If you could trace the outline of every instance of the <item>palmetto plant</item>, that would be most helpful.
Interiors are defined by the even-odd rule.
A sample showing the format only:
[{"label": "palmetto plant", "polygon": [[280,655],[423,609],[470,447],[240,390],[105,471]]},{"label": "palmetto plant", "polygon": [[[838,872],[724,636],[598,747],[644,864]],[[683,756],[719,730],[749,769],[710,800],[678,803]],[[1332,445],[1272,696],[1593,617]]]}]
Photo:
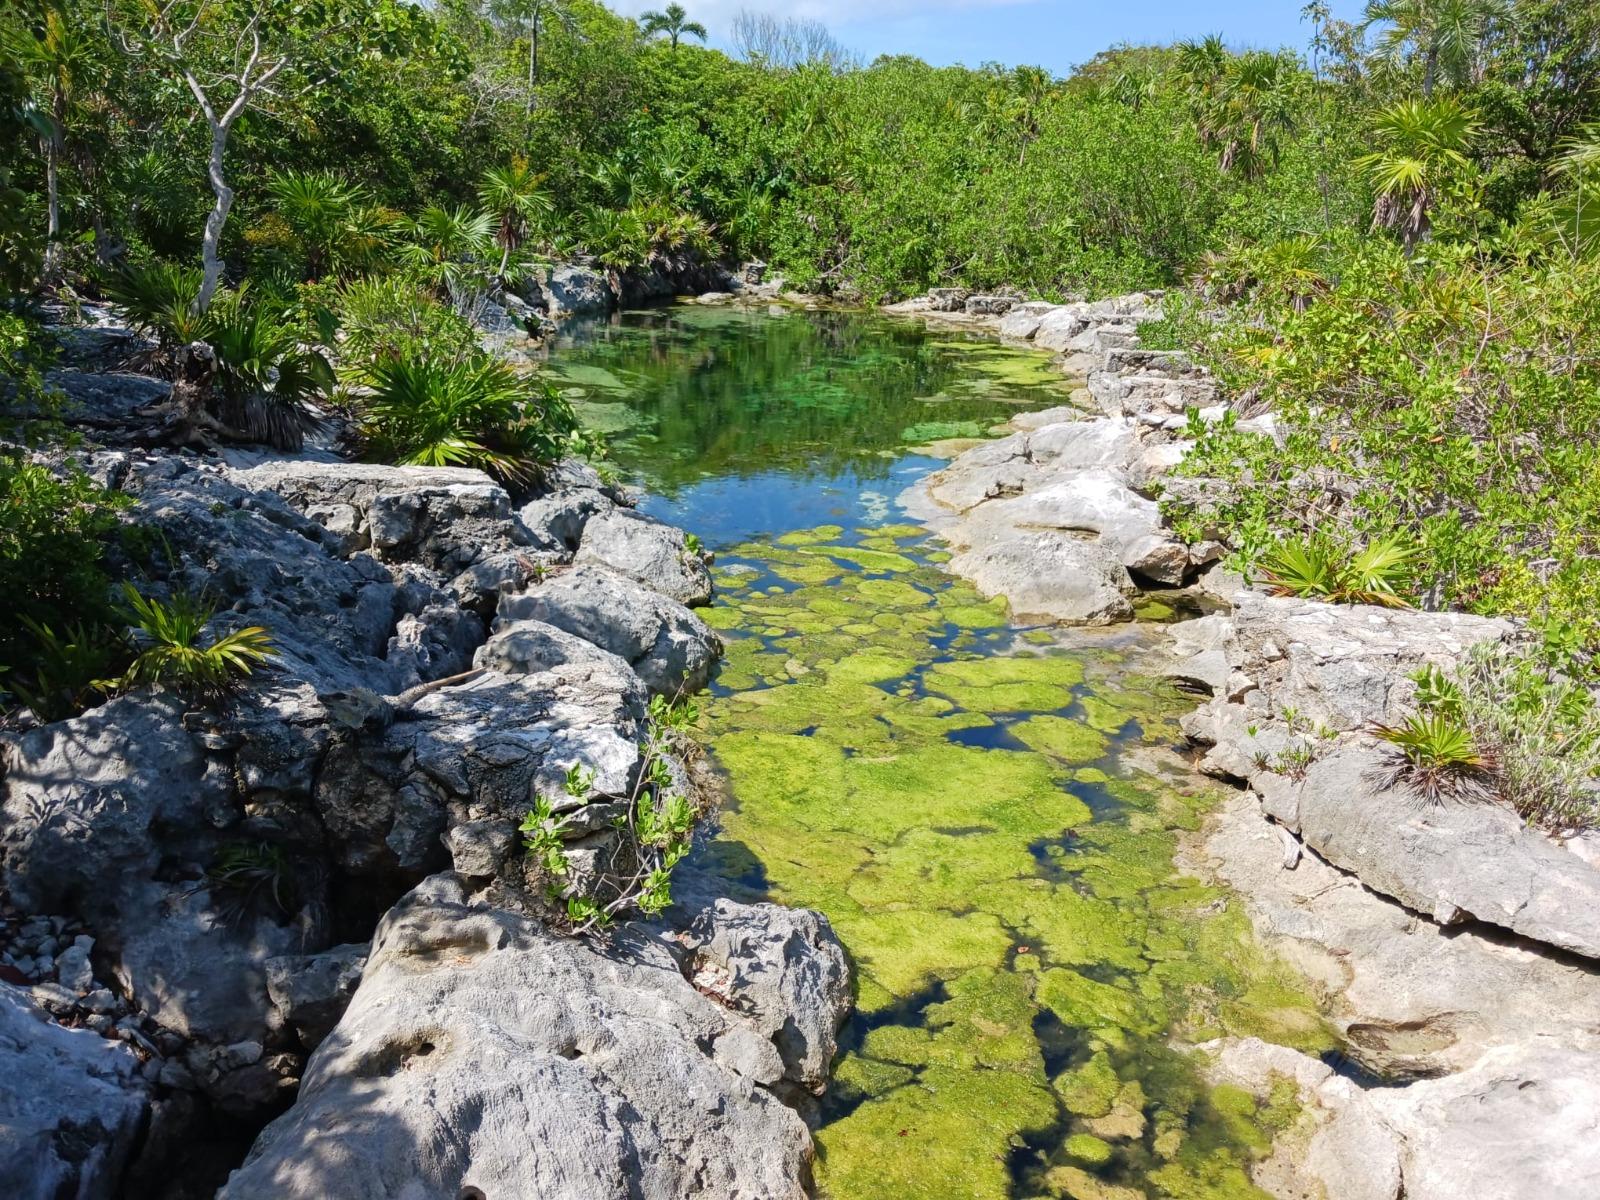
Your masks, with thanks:
[{"label": "palmetto plant", "polygon": [[504,167],[491,169],[485,173],[479,188],[480,203],[495,222],[494,240],[502,252],[498,274],[504,278],[510,258],[528,239],[538,224],[552,210],[552,200],[541,188],[545,175],[534,172],[525,157],[517,155]]},{"label": "palmetto plant", "polygon": [[505,363],[481,357],[464,361],[440,362],[406,358],[373,364],[369,374],[375,391],[365,404],[364,434],[371,454],[385,460],[411,465],[476,467],[511,485],[524,485],[533,480],[540,468],[558,456],[566,436],[574,426],[570,411],[553,392],[517,374]]},{"label": "palmetto plant", "polygon": [[206,313],[212,325],[208,338],[217,358],[216,414],[227,425],[251,438],[284,450],[300,450],[305,435],[321,427],[322,417],[312,403],[330,395],[336,382],[332,368],[320,352],[301,348],[298,334],[263,304],[249,302],[243,289],[220,297]]},{"label": "palmetto plant", "polygon": [[495,248],[495,221],[488,213],[461,206],[451,209],[435,205],[424,209],[414,220],[409,234],[410,240],[401,250],[402,258],[437,287],[445,287],[490,256]]},{"label": "palmetto plant", "polygon": [[1315,534],[1303,539],[1283,539],[1262,560],[1263,577],[1275,594],[1323,600],[1331,603],[1370,604],[1388,607],[1407,607],[1402,591],[1410,586],[1418,549],[1395,537],[1372,541],[1357,553],[1327,535]]},{"label": "palmetto plant", "polygon": [[215,613],[214,605],[179,592],[168,603],[142,595],[132,584],[124,584],[123,589],[137,639],[146,645],[119,679],[104,681],[106,691],[124,691],[140,686],[165,684],[190,697],[215,701],[226,697],[257,669],[279,654],[267,629],[259,626],[246,627],[205,640],[206,631]]},{"label": "palmetto plant", "polygon": [[682,36],[692,36],[704,42],[709,35],[703,23],[687,20],[687,12],[683,6],[675,2],[667,4],[664,11],[647,11],[641,14],[639,19],[643,30],[648,38],[664,33],[669,38],[671,49],[675,52]]},{"label": "palmetto plant", "polygon": [[225,919],[236,921],[258,914],[285,918],[292,914],[297,898],[292,871],[287,857],[280,847],[266,843],[236,843],[222,848],[206,872],[203,886],[210,891]]},{"label": "palmetto plant", "polygon": [[1415,714],[1399,726],[1375,726],[1374,733],[1390,747],[1387,770],[1377,781],[1383,786],[1404,785],[1429,803],[1438,804],[1448,799],[1483,799],[1493,793],[1490,781],[1493,763],[1478,747],[1470,731],[1461,720],[1442,711]]},{"label": "palmetto plant", "polygon": [[207,314],[194,312],[194,302],[202,283],[202,270],[166,263],[129,267],[107,278],[102,286],[106,297],[119,308],[130,325],[156,338],[160,353],[166,354],[192,342],[206,340],[214,325]]},{"label": "palmetto plant", "polygon": [[286,171],[273,173],[266,186],[273,201],[277,229],[268,229],[301,255],[307,280],[370,266],[379,261],[403,226],[398,214],[374,204],[368,191],[328,171]]},{"label": "palmetto plant", "polygon": [[1372,227],[1398,230],[1408,255],[1431,228],[1433,208],[1450,183],[1462,177],[1471,167],[1465,152],[1479,126],[1471,113],[1450,97],[1431,100],[1404,100],[1379,111],[1374,121],[1374,136],[1380,148],[1356,160],[1354,166],[1365,172],[1375,193]]}]

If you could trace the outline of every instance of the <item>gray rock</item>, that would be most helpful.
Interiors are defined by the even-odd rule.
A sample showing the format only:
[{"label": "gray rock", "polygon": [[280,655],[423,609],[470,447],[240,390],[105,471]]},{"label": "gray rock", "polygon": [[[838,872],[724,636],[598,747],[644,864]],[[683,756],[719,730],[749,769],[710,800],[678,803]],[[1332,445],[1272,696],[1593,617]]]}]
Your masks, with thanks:
[{"label": "gray rock", "polygon": [[964,310],[966,301],[970,294],[970,290],[959,288],[933,288],[927,293],[930,311],[941,312],[959,312]]},{"label": "gray rock", "polygon": [[827,919],[819,913],[769,904],[747,905],[720,898],[693,919],[682,940],[691,951],[690,978],[700,992],[718,999],[749,1019],[757,1032],[776,1046],[781,1056],[783,1076],[817,1094],[823,1092],[837,1047],[836,1032],[851,1007],[851,980],[849,963]]},{"label": "gray rock", "polygon": [[669,696],[703,689],[721,652],[721,640],[689,609],[601,566],[583,565],[518,595],[501,597],[497,629],[508,622],[539,620],[616,654],[631,665],[653,692]]},{"label": "gray rock", "polygon": [[599,271],[573,264],[555,266],[548,272],[535,291],[530,288],[526,294],[531,303],[545,307],[548,316],[553,319],[582,315],[605,314],[615,306],[616,297],[606,277]]},{"label": "gray rock", "polygon": [[625,669],[629,665],[613,653],[575,635],[541,621],[525,620],[499,623],[495,632],[477,652],[474,659],[474,666],[509,675],[536,674],[566,664],[608,664]]},{"label": "gray rock", "polygon": [[55,964],[58,982],[76,992],[87,992],[93,985],[93,972],[89,957],[95,940],[86,936],[81,936],[57,957]]},{"label": "gray rock", "polygon": [[986,596],[1005,596],[1016,621],[1047,620],[1089,625],[1103,625],[1131,619],[1134,586],[1120,563],[1102,548],[1061,533],[1039,532],[1018,534],[959,551],[950,559],[950,569],[973,583]]},{"label": "gray rock", "polygon": [[598,514],[586,523],[574,562],[602,565],[680,603],[691,606],[708,605],[712,595],[711,575],[701,554],[689,551],[684,531],[629,509],[613,509]]},{"label": "gray rock", "polygon": [[340,1196],[352,1200],[473,1194],[571,1200],[617,1195],[666,1200],[695,1195],[717,1200],[803,1200],[811,1147],[804,1123],[760,1084],[774,1064],[749,1037],[744,1018],[693,990],[664,942],[624,930],[609,949],[551,935],[536,922],[499,911],[468,908],[460,884],[439,876],[414,892],[381,923],[361,986],[340,1024],[311,1058],[296,1106],[265,1130],[218,1200]]},{"label": "gray rock", "polygon": [[530,500],[519,510],[518,517],[535,545],[554,550],[576,551],[589,520],[597,515],[611,512],[616,507],[613,499],[596,487],[573,487],[558,489]]},{"label": "gray rock", "polygon": [[[335,946],[318,954],[285,956],[267,960],[265,964],[267,991],[282,1020],[295,1029],[307,1051],[319,1045],[338,1022],[360,982],[368,950],[366,942]],[[261,1058],[258,1052],[250,1063]]]},{"label": "gray rock", "polygon": [[965,301],[963,308],[968,315],[979,316],[1003,316],[1020,302],[1019,297],[1007,294],[977,294],[969,296]]},{"label": "gray rock", "polygon": [[1301,786],[1266,810],[1295,831],[1326,860],[1359,876],[1364,884],[1446,924],[1466,915],[1584,957],[1600,958],[1600,871],[1530,830],[1510,811],[1487,803],[1449,803],[1435,808],[1406,795],[1403,786],[1384,789],[1373,781],[1385,772],[1384,756],[1371,745],[1342,746],[1310,767]]},{"label": "gray rock", "polygon": [[85,1030],[70,1030],[53,1023],[16,988],[0,984],[0,1055],[6,1067],[0,1074],[0,1194],[16,1200],[111,1200],[121,1194],[122,1173],[143,1129],[148,1095],[139,1073],[139,1059],[126,1045]]}]

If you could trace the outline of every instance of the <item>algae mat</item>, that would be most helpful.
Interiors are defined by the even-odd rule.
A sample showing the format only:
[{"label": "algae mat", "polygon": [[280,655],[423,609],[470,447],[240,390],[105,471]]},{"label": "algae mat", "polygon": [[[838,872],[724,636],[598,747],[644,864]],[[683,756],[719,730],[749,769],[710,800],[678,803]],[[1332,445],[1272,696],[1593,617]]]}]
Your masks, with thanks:
[{"label": "algae mat", "polygon": [[718,570],[722,601],[708,614],[729,640],[728,658],[706,716],[709,740],[734,797],[704,857],[739,890],[825,911],[857,964],[859,997],[818,1133],[818,1191],[834,1200],[973,1200],[1031,1196],[1108,1200],[1260,1197],[1245,1173],[1294,1110],[1200,1083],[1193,1059],[1176,1048],[1218,1036],[1256,1034],[1317,1053],[1331,1039],[1293,975],[1254,947],[1243,912],[1223,893],[1172,873],[1177,837],[1196,827],[1210,796],[1172,754],[1139,752],[1175,741],[1184,699],[1133,672],[1121,654],[1008,628],[1001,608],[937,571],[915,527],[846,530],[832,526],[733,547]]}]

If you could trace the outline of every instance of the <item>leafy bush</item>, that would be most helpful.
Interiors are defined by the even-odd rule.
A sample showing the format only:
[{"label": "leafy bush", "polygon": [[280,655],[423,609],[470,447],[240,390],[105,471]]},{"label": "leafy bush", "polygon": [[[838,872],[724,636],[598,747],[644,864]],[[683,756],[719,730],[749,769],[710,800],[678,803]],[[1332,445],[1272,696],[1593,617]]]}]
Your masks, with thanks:
[{"label": "leafy bush", "polygon": [[1472,651],[1454,682],[1454,695],[1434,700],[1435,711],[1447,711],[1454,703],[1466,727],[1493,758],[1500,794],[1527,822],[1558,832],[1600,825],[1600,709],[1591,693],[1539,656],[1518,654],[1502,646],[1479,646]]},{"label": "leafy bush", "polygon": [[340,345],[340,370],[349,381],[370,383],[370,371],[374,364],[404,360],[453,363],[472,357],[477,351],[477,340],[471,325],[451,308],[434,299],[420,284],[403,274],[360,278],[341,285],[334,299],[334,312],[344,337]]},{"label": "leafy bush", "polygon": [[1375,540],[1357,552],[1330,537],[1314,533],[1307,538],[1281,540],[1262,560],[1262,575],[1274,594],[1326,600],[1331,603],[1370,604],[1391,607],[1407,607],[1402,591],[1408,586],[1417,551],[1395,538]]},{"label": "leafy bush", "polygon": [[[572,814],[556,812],[553,800],[539,795],[520,825],[525,848],[546,880],[547,900],[559,905],[573,934],[607,930],[619,916],[633,910],[648,916],[660,913],[671,904],[670,886],[673,869],[687,853],[698,812],[695,803],[678,788],[671,760],[696,752],[687,731],[698,718],[698,710],[690,703],[673,703],[659,696],[652,698],[640,777],[629,796],[616,798],[622,811],[612,826],[620,836],[611,855],[592,878],[574,879],[564,837]],[[581,804],[604,801],[593,794],[593,773],[574,765],[564,781],[567,795]]]},{"label": "leafy bush", "polygon": [[54,627],[23,617],[22,626],[32,636],[31,659],[26,672],[15,669],[0,678],[0,682],[41,721],[48,723],[77,716],[102,698],[104,679],[126,665],[129,653],[126,643],[111,627],[90,622],[74,621],[58,633]]},{"label": "leafy bush", "polygon": [[5,596],[10,618],[0,624],[0,685],[14,690],[19,680],[39,694],[58,697],[62,690],[76,690],[75,673],[54,670],[80,656],[67,648],[95,641],[93,631],[112,618],[110,583],[102,565],[107,547],[119,527],[118,512],[129,504],[128,497],[101,488],[80,471],[69,469],[57,472],[12,453],[0,455],[0,594]]},{"label": "leafy bush", "polygon": [[[1600,261],[1565,258],[1487,261],[1470,248],[1431,243],[1412,260],[1387,241],[1331,241],[1303,278],[1259,283],[1211,337],[1212,361],[1223,383],[1242,402],[1272,407],[1282,442],[1225,425],[1205,430],[1180,473],[1215,481],[1206,491],[1210,508],[1168,503],[1179,529],[1195,537],[1219,526],[1238,548],[1237,565],[1256,564],[1279,537],[1404,538],[1417,544],[1417,588],[1441,604],[1525,616],[1567,646],[1600,646],[1600,359],[1593,354],[1593,330],[1600,326]],[[1281,300],[1290,287],[1316,299],[1299,311]]]},{"label": "leafy bush", "polygon": [[578,425],[570,406],[553,389],[529,377],[519,375],[506,364],[480,356],[462,361],[440,362],[409,357],[375,362],[369,370],[374,392],[364,403],[363,434],[370,454],[381,459],[410,465],[476,467],[513,486],[531,484],[541,469],[560,459]]},{"label": "leafy bush", "polygon": [[279,655],[266,628],[254,625],[201,641],[215,613],[214,606],[180,592],[168,603],[144,596],[130,584],[122,585],[137,638],[145,644],[121,678],[105,681],[106,690],[122,691],[146,685],[165,684],[190,697],[215,702],[226,698],[257,668]]}]

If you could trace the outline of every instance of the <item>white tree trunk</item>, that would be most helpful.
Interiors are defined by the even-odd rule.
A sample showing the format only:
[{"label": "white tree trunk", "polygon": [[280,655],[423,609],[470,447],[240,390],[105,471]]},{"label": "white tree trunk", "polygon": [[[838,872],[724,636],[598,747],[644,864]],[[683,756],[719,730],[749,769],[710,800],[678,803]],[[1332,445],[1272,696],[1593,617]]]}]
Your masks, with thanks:
[{"label": "white tree trunk", "polygon": [[209,306],[219,285],[224,265],[220,255],[220,238],[235,195],[227,183],[224,172],[224,156],[231,123],[214,121],[211,123],[212,141],[207,175],[214,195],[214,204],[206,220],[202,243],[203,279],[192,310],[195,314],[203,313]]},{"label": "white tree trunk", "polygon": [[53,134],[46,142],[47,228],[46,246],[42,265],[41,280],[46,287],[53,285],[59,275],[62,256],[59,175],[59,161],[62,153],[58,134]]}]

